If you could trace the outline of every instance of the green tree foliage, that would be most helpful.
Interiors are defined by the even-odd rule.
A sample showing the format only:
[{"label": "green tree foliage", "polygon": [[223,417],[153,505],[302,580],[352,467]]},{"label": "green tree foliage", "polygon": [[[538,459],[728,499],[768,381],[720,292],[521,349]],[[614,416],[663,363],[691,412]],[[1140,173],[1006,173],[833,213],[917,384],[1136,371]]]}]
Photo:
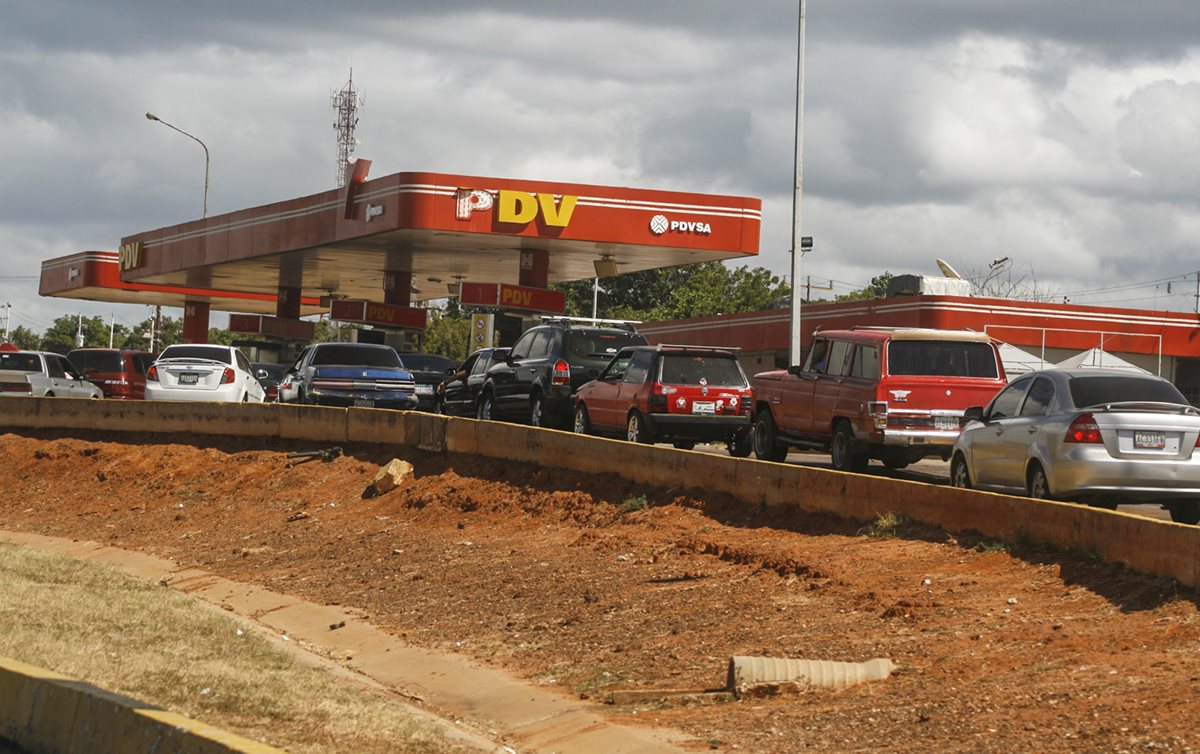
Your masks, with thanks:
[{"label": "green tree foliage", "polygon": [[210,327],[208,331],[208,343],[227,346],[232,345],[236,335],[226,328],[214,328]]},{"label": "green tree foliage", "polygon": [[[64,315],[57,318],[49,329],[41,337],[41,349],[65,355],[78,346],[78,335],[82,332],[82,347],[108,347],[110,342],[110,325],[102,316],[85,317],[81,318],[77,315]],[[123,342],[129,335],[129,330],[122,325],[117,325],[113,328],[112,341],[115,346]]]},{"label": "green tree foliage", "polygon": [[9,341],[22,350],[39,350],[41,339],[38,335],[31,330],[23,326],[19,326],[9,332]]},{"label": "green tree foliage", "polygon": [[[764,268],[729,267],[719,262],[707,262],[686,266],[642,271],[601,279],[600,284],[604,291],[597,296],[597,316],[601,318],[639,320],[643,321],[676,319],[768,309],[773,301],[790,293],[790,287]],[[568,316],[592,317],[593,284],[590,279],[554,286],[566,293]]]},{"label": "green tree foliage", "polygon": [[889,272],[885,272],[872,278],[868,286],[850,293],[837,296],[836,301],[847,301],[873,299],[880,299],[886,297],[889,284],[894,276]]},{"label": "green tree foliage", "polygon": [[[122,348],[145,350],[150,348],[150,334],[154,329],[154,318],[150,317],[135,326],[124,341],[114,344]],[[164,315],[161,319],[161,330],[156,334],[157,349],[160,350],[168,345],[182,343],[183,323],[182,318],[174,318]]]},{"label": "green tree foliage", "polygon": [[471,349],[470,344],[470,319],[466,314],[430,309],[427,329],[423,335],[421,350],[427,353],[441,354],[459,361],[465,359]]}]

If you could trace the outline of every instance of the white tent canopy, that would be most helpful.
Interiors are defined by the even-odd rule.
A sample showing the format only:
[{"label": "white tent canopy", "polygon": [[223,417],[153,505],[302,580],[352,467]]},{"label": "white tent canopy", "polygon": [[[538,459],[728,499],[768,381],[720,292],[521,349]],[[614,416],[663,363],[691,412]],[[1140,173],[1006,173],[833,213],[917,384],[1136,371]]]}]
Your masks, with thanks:
[{"label": "white tent canopy", "polygon": [[999,343],[999,353],[1006,375],[1010,380],[1025,373],[1049,367],[1048,363],[1038,356],[1029,353],[1019,348],[1006,343]]},{"label": "white tent canopy", "polygon": [[1084,368],[1106,368],[1117,369],[1125,371],[1149,374],[1149,371],[1133,364],[1099,348],[1099,346],[1071,357],[1054,365],[1057,368],[1065,369]]}]

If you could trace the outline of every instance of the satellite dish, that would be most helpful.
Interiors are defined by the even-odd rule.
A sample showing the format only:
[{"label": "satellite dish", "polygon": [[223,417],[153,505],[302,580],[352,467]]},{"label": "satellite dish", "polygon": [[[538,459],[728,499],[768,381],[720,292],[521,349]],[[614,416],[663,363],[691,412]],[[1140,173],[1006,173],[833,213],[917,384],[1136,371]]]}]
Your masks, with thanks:
[{"label": "satellite dish", "polygon": [[938,258],[935,262],[945,277],[956,279],[963,279],[962,277],[949,263],[942,259]]}]

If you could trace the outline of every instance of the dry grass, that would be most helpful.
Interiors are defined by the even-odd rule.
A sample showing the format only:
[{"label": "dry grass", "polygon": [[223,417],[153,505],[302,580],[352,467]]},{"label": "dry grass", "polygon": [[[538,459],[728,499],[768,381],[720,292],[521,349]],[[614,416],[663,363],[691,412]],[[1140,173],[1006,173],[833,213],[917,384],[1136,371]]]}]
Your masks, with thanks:
[{"label": "dry grass", "polygon": [[412,717],[399,703],[379,692],[336,679],[328,672],[299,664],[243,625],[171,590],[150,585],[101,566],[42,553],[28,548],[0,543],[0,654],[86,680],[92,684],[155,704],[298,754],[353,751],[368,754],[402,751],[438,753],[468,751],[442,738],[440,731]]}]

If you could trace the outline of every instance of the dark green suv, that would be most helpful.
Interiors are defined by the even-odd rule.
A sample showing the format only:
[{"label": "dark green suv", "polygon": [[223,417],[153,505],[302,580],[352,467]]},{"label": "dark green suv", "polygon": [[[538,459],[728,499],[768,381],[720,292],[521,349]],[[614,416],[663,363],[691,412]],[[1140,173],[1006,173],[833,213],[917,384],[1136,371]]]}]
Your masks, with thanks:
[{"label": "dark green suv", "polygon": [[489,367],[478,405],[477,418],[511,420],[538,426],[564,429],[570,426],[573,411],[572,397],[579,386],[596,377],[619,350],[627,346],[648,344],[645,337],[635,331],[631,324],[602,320],[558,318],[547,320],[523,333],[505,358]]}]

